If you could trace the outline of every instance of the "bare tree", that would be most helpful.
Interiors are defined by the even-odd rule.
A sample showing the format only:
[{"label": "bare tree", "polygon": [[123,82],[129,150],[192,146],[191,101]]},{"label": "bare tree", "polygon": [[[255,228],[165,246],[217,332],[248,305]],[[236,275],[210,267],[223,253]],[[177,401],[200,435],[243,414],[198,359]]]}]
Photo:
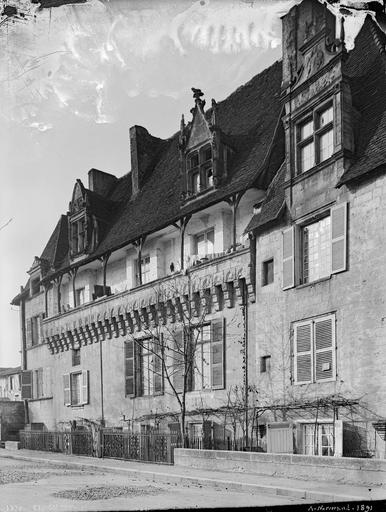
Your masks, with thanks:
[{"label": "bare tree", "polygon": [[132,345],[132,355],[140,368],[141,372],[133,372],[133,387],[137,395],[150,394],[157,394],[172,395],[175,399],[178,409],[180,432],[184,446],[186,446],[188,435],[186,421],[187,406],[186,401],[187,392],[192,390],[195,378],[206,379],[202,369],[207,367],[210,372],[209,360],[205,360],[205,354],[197,355],[197,348],[199,343],[210,325],[204,325],[206,316],[210,311],[210,294],[201,296],[193,291],[190,274],[183,276],[179,276],[161,284],[157,288],[153,288],[154,307],[149,312],[143,312],[140,324],[140,329],[130,335],[129,341]]}]

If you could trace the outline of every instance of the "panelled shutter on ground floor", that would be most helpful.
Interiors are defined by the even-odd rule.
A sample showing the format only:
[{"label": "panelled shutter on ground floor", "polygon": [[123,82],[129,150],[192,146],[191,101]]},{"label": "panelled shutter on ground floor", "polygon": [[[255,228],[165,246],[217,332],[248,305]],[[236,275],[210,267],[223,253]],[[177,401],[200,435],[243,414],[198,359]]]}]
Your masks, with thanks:
[{"label": "panelled shutter on ground floor", "polygon": [[308,320],[294,324],[293,374],[294,383],[299,384],[329,380],[333,380],[336,376],[335,347],[336,343],[335,338],[335,314],[325,316]]}]

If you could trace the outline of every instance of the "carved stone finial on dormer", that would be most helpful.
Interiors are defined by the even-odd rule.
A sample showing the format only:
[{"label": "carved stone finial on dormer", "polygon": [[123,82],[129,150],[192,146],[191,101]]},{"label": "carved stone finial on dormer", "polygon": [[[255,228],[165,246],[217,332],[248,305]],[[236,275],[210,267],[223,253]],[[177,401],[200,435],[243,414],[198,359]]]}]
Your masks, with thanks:
[{"label": "carved stone finial on dormer", "polygon": [[214,127],[216,126],[217,120],[217,102],[212,97],[211,103],[212,109],[211,122],[211,126]]},{"label": "carved stone finial on dormer", "polygon": [[179,145],[180,149],[182,149],[185,147],[186,143],[186,138],[185,131],[186,127],[185,122],[184,115],[182,114],[180,125]]},{"label": "carved stone finial on dormer", "polygon": [[193,97],[195,101],[196,106],[200,107],[201,109],[202,110],[203,110],[206,102],[200,98],[205,95],[204,94],[201,90],[202,89],[194,88],[192,87],[191,89],[193,93]]},{"label": "carved stone finial on dormer", "polygon": [[343,47],[344,47],[345,41],[345,25],[344,27],[345,21],[344,16],[341,16],[340,31],[340,41]]}]

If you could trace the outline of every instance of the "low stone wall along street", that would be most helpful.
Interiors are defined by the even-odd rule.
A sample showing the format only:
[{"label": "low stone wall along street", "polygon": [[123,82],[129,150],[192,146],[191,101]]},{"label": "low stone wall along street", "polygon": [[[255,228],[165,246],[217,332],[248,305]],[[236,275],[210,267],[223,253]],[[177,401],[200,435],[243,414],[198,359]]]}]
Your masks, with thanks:
[{"label": "low stone wall along street", "polygon": [[248,473],[314,480],[333,481],[337,483],[349,483],[361,485],[386,485],[386,460],[374,459],[345,458],[314,456],[260,453],[187,449],[177,448],[174,452],[174,462],[176,466],[187,466],[196,468]]}]

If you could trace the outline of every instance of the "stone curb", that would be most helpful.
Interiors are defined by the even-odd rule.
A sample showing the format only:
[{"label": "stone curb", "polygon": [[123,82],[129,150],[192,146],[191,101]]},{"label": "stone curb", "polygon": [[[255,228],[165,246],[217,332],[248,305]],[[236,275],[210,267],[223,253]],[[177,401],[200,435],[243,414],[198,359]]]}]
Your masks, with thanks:
[{"label": "stone curb", "polygon": [[115,472],[115,473],[140,475],[145,478],[154,481],[161,481],[171,483],[188,483],[200,486],[206,486],[220,488],[227,490],[239,491],[291,497],[324,502],[353,501],[368,500],[368,496],[364,497],[341,494],[333,494],[315,491],[309,491],[299,488],[290,488],[282,486],[275,486],[256,484],[211,478],[201,478],[197,476],[179,475],[175,473],[166,473],[154,471],[149,471],[141,469],[124,468],[93,463],[76,461],[70,456],[68,461],[64,461],[59,459],[50,459],[35,457],[12,453],[4,453],[2,449],[0,457],[12,459],[40,462],[51,464],[66,465],[72,465],[89,468],[94,470]]}]

